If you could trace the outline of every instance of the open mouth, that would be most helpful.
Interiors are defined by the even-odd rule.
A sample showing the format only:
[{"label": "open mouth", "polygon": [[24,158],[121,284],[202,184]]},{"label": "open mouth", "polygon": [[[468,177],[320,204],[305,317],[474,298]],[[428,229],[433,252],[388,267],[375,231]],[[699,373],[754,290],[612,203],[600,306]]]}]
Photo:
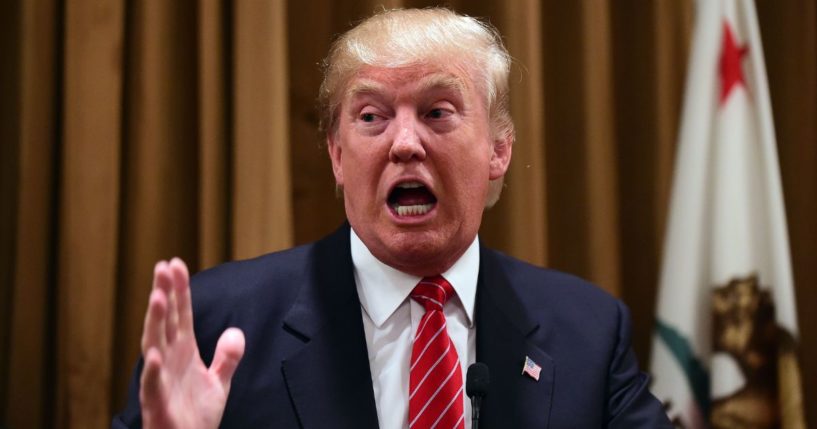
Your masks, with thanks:
[{"label": "open mouth", "polygon": [[437,200],[433,193],[422,183],[412,181],[398,184],[390,193],[388,199],[388,205],[399,217],[421,216],[432,210],[436,204]]}]

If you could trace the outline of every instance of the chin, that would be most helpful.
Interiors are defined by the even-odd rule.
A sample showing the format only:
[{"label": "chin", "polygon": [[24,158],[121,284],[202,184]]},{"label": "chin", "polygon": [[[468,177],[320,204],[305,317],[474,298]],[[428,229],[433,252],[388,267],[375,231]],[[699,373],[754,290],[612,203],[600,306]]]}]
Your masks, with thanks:
[{"label": "chin", "polygon": [[446,242],[431,231],[398,231],[384,238],[383,242],[389,253],[400,257],[400,259],[413,259],[417,258],[432,259],[438,254],[445,251],[444,247],[439,244]]},{"label": "chin", "polygon": [[382,261],[395,268],[407,273],[422,276],[426,276],[440,274],[449,268],[464,249],[452,248],[453,240],[442,237],[434,231],[414,231],[400,232],[384,237],[385,241],[381,241],[383,254],[382,258],[375,254]]}]

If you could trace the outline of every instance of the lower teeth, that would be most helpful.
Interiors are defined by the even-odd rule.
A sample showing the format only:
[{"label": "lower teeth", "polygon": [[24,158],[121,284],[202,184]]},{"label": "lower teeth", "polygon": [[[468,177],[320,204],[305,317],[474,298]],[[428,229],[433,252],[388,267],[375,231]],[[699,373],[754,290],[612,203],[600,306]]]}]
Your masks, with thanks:
[{"label": "lower teeth", "polygon": [[396,206],[396,212],[401,216],[414,216],[421,215],[425,214],[429,212],[433,206],[433,204],[420,204],[418,205],[400,206]]}]

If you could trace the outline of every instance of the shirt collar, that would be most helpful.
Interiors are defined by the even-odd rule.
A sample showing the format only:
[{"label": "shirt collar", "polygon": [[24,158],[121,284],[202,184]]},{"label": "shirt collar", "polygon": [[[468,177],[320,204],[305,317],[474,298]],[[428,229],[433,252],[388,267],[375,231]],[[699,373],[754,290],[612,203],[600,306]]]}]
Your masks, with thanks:
[{"label": "shirt collar", "polygon": [[[383,263],[374,256],[350,227],[351,241],[351,251],[357,290],[361,304],[378,329],[387,320],[408,297],[421,278],[402,272]],[[449,270],[442,274],[451,284],[465,311],[469,327],[473,327],[473,318],[477,280],[479,268],[479,242],[477,236],[463,254]]]}]

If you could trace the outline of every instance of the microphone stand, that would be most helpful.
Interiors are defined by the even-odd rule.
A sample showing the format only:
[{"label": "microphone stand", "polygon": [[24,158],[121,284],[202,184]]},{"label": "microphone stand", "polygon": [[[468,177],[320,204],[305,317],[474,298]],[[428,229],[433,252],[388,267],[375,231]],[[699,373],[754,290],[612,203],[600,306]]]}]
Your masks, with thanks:
[{"label": "microphone stand", "polygon": [[471,429],[478,429],[479,415],[480,407],[481,405],[482,395],[474,395],[471,397],[472,411],[472,422]]}]

